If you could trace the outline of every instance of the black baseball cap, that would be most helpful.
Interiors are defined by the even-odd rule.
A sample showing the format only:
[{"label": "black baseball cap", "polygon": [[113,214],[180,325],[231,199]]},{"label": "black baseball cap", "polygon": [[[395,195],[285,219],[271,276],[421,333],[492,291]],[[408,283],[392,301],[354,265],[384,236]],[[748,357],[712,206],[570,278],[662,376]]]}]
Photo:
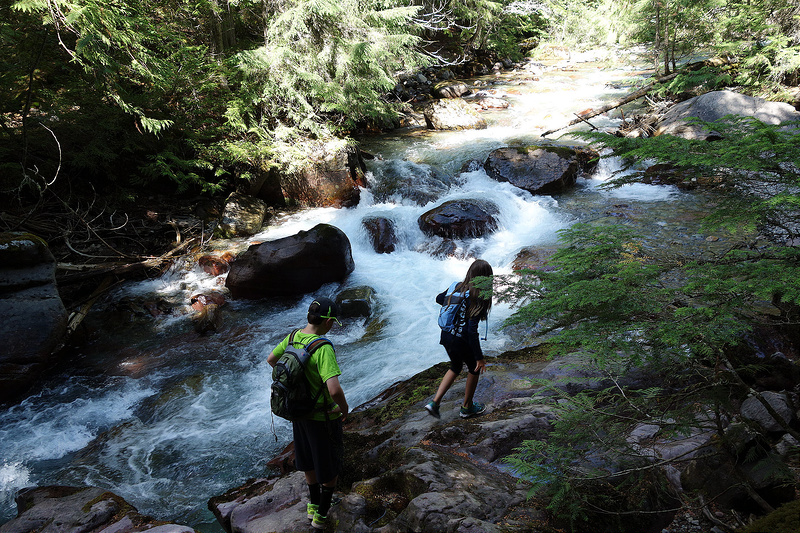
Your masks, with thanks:
[{"label": "black baseball cap", "polygon": [[332,318],[337,324],[341,326],[341,324],[338,319],[339,310],[337,304],[329,298],[323,297],[317,297],[311,304],[308,311],[309,315],[325,319]]}]

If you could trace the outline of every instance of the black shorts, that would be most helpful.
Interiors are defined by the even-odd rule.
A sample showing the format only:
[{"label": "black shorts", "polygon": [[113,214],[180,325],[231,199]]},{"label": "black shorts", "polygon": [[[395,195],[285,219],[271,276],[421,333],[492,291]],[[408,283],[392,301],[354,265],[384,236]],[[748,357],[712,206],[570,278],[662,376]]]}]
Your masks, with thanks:
[{"label": "black shorts", "polygon": [[305,472],[314,471],[318,482],[323,484],[331,481],[341,473],[343,453],[343,432],[341,418],[330,421],[301,420],[293,422],[293,433],[295,452],[295,465],[298,470]]},{"label": "black shorts", "polygon": [[473,355],[468,343],[461,339],[450,335],[446,339],[443,334],[441,343],[444,347],[451,362],[450,369],[457,374],[460,373],[465,364],[470,374],[479,374],[476,370],[477,362]]}]

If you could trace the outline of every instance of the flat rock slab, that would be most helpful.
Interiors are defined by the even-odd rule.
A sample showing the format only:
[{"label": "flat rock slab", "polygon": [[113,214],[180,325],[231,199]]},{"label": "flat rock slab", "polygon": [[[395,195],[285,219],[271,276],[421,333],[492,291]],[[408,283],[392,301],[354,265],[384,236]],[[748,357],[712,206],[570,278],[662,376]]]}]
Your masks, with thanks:
[{"label": "flat rock slab", "polygon": [[138,513],[135,508],[120,497],[102,488],[87,487],[48,486],[24,489],[18,492],[16,500],[19,511],[17,517],[0,526],[0,533],[133,533],[147,530],[151,533],[195,533],[190,527],[174,524],[165,524]]},{"label": "flat rock slab", "polygon": [[800,113],[794,107],[789,104],[778,102],[772,102],[759,98],[748,96],[731,91],[712,91],[685,101],[670,108],[660,121],[654,135],[670,134],[688,139],[699,139],[712,140],[720,135],[699,125],[690,123],[690,119],[698,119],[708,122],[714,122],[728,115],[734,115],[740,117],[752,117],[766,124],[774,125],[800,120]]}]

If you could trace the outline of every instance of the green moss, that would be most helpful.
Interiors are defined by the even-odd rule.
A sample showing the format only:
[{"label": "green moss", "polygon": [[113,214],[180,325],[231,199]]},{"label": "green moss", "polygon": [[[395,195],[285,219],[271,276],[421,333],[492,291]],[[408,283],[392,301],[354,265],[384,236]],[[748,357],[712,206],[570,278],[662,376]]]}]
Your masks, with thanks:
[{"label": "green moss", "polygon": [[497,356],[497,360],[501,362],[521,363],[544,362],[552,358],[553,351],[552,346],[548,344],[538,344],[540,345],[531,346],[518,350],[504,352]]},{"label": "green moss", "polygon": [[403,464],[406,451],[406,448],[391,444],[382,448],[379,453],[373,453],[374,449],[389,439],[390,435],[386,433],[375,435],[367,435],[345,431],[343,438],[344,442],[343,468],[340,477],[341,486],[348,486],[359,481],[376,477]]},{"label": "green moss", "polygon": [[118,506],[118,510],[115,514],[115,516],[123,516],[130,512],[135,512],[136,510],[133,506],[119,496],[111,492],[105,492],[86,503],[82,508],[83,513],[89,513],[94,505],[103,501],[110,500],[115,502]]},{"label": "green moss", "polygon": [[374,402],[374,406],[370,407],[359,413],[354,414],[355,418],[371,420],[374,425],[382,425],[403,415],[413,406],[431,396],[435,393],[442,378],[449,367],[450,362],[443,362],[417,374],[408,380],[394,385],[381,397]]},{"label": "green moss", "polygon": [[371,319],[366,326],[366,330],[362,340],[372,340],[378,337],[388,322],[388,319]]},{"label": "green moss", "polygon": [[737,533],[797,533],[800,529],[800,500],[795,500],[783,505],[771,513],[755,521],[743,529],[737,530]]}]

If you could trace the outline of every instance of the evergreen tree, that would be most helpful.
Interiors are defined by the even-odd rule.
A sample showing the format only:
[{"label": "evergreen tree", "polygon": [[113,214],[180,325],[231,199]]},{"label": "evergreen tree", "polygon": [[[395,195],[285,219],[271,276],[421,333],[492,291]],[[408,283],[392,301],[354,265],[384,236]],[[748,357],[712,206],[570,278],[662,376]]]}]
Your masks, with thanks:
[{"label": "evergreen tree", "polygon": [[[796,246],[800,232],[800,139],[795,126],[768,126],[754,120],[732,118],[703,126],[721,134],[721,141],[692,141],[666,135],[647,139],[628,139],[587,132],[587,138],[613,148],[615,154],[633,165],[656,161],[676,166],[690,182],[697,179],[714,184],[716,207],[706,221],[708,228],[728,228],[732,244],[722,251],[689,256],[642,238],[624,224],[578,224],[562,232],[561,244],[548,272],[523,272],[502,291],[512,301],[524,302],[508,324],[533,324],[550,335],[558,353],[581,351],[612,381],[612,386],[571,396],[553,387],[561,401],[554,406],[560,417],[547,440],[526,442],[508,461],[551,497],[551,510],[578,522],[599,508],[614,512],[601,484],[619,487],[621,482],[638,485],[667,463],[653,460],[648,450],[631,446],[626,437],[637,424],[655,424],[666,438],[669,434],[684,435],[705,423],[717,431],[721,448],[735,458],[735,436],[721,421],[734,416],[736,404],[751,394],[764,401],[751,385],[756,368],[746,358],[748,338],[757,326],[791,334],[800,322],[800,249]],[[632,367],[644,366],[664,377],[658,388],[637,389],[619,386],[618,377]],[[610,188],[641,180],[642,169],[609,181]],[[645,509],[664,492],[632,503],[633,511]],[[771,508],[747,482],[742,484],[765,511]],[[786,432],[800,436],[784,421]],[[606,457],[600,466],[592,457]],[[751,460],[767,455],[763,449]]]},{"label": "evergreen tree", "polygon": [[273,160],[289,166],[306,158],[294,152],[298,139],[310,136],[323,140],[348,131],[358,124],[368,122],[388,124],[395,118],[396,107],[383,97],[396,83],[395,74],[413,68],[423,60],[414,48],[418,40],[408,32],[409,19],[418,9],[407,7],[387,7],[381,2],[303,0],[290,2],[268,20],[263,46],[241,52],[234,56],[237,87],[227,113],[228,122],[241,139],[234,144],[226,145],[231,154],[243,154],[247,151],[262,155],[262,160]]}]

